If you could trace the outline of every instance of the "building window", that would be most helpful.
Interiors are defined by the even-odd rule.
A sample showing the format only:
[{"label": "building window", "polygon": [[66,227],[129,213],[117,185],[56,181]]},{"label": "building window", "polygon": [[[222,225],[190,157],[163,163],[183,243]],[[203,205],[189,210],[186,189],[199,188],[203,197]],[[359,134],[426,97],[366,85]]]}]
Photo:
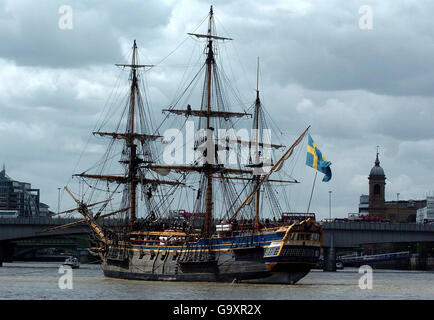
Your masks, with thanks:
[{"label": "building window", "polygon": [[375,185],[374,186],[374,195],[376,196],[380,196],[380,186],[381,185],[377,184]]}]

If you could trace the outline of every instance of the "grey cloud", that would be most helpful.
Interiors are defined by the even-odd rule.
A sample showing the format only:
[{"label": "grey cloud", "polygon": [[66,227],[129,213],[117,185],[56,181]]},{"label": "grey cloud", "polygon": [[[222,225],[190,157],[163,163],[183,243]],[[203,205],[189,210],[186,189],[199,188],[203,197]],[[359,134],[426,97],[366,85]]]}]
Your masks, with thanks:
[{"label": "grey cloud", "polygon": [[[404,4],[393,1],[360,1],[330,2],[281,1],[267,2],[224,1],[215,4],[218,32],[236,39],[222,46],[218,56],[226,62],[225,71],[238,87],[244,107],[251,105],[255,97],[256,57],[260,55],[260,87],[262,100],[273,120],[286,135],[272,134],[286,145],[308,125],[312,126],[311,133],[326,157],[332,161],[333,180],[328,183],[317,183],[312,209],[322,218],[328,216],[328,191],[333,190],[334,217],[356,211],[360,194],[367,192],[369,171],[375,158],[375,145],[380,145],[381,161],[388,178],[386,190],[389,200],[397,191],[405,198],[420,198],[424,191],[432,189],[431,165],[434,160],[432,152],[434,108],[432,99],[433,77],[433,21],[429,15],[434,6],[428,1],[410,1]],[[96,152],[103,141],[94,138],[82,160],[80,149],[86,144],[120,72],[113,64],[126,62],[125,51],[136,38],[146,63],[157,63],[179,45],[208,12],[209,4],[205,1],[188,0],[170,3],[155,1],[0,1],[0,31],[0,144],[3,151],[0,162],[5,162],[10,175],[42,189],[42,199],[55,208],[57,201],[57,188],[67,183],[77,162],[81,159],[80,169],[86,169],[100,156]],[[165,61],[147,73],[150,97],[157,124],[162,117],[161,110],[169,105],[177,91],[187,64],[191,67],[203,54],[201,44],[190,38]],[[312,184],[313,170],[304,165],[303,149],[293,176],[303,182],[290,190],[293,210],[305,211]],[[74,30],[64,32],[58,28],[58,9],[63,3],[74,8]],[[371,32],[358,30],[359,6],[363,4],[372,5],[374,12],[374,28]],[[122,107],[120,98],[112,109]],[[123,84],[128,82],[124,73]]]},{"label": "grey cloud", "polygon": [[[267,14],[251,11],[245,14],[255,16],[258,23],[254,20],[243,28],[242,23],[235,16],[232,20],[241,31],[243,44],[256,51],[264,59],[264,63],[275,67],[273,78],[281,84],[297,83],[307,88],[318,90],[367,90],[378,94],[399,95],[422,95],[431,96],[433,92],[431,84],[434,76],[434,63],[430,57],[434,55],[434,23],[431,18],[432,3],[428,1],[418,1],[417,9],[407,10],[392,2],[380,2],[362,3],[358,1],[350,1],[343,3],[327,2],[317,3],[305,14],[297,14],[277,9]],[[360,30],[357,24],[361,15],[357,11],[362,4],[372,5],[374,25],[372,30]]]},{"label": "grey cloud", "polygon": [[[159,1],[144,1],[139,3],[131,1],[87,1],[83,2],[56,0],[36,2],[30,0],[26,1],[0,1],[0,7],[3,14],[0,18],[0,36],[2,40],[0,44],[0,57],[15,61],[19,65],[54,67],[66,67],[70,68],[87,66],[95,64],[113,63],[122,57],[119,42],[119,36],[131,37],[131,41],[137,36],[145,35],[147,30],[149,32],[154,28],[165,25],[171,10]],[[73,11],[73,28],[69,30],[63,30],[59,28],[58,24],[62,14],[59,14],[59,8],[64,5],[69,5]]]}]

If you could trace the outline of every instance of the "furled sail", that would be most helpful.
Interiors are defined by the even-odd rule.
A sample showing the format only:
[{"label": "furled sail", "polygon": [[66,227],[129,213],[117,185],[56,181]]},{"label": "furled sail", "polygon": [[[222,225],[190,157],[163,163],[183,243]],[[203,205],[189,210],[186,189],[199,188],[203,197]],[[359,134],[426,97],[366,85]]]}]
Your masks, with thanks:
[{"label": "furled sail", "polygon": [[161,176],[167,176],[171,171],[170,169],[166,168],[151,168],[154,172]]}]

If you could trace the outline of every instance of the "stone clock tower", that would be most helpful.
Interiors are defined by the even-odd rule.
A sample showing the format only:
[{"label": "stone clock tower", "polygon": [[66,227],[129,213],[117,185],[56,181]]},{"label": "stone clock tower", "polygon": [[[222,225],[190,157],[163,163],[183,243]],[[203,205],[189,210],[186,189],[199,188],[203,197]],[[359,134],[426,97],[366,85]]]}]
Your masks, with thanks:
[{"label": "stone clock tower", "polygon": [[385,191],[386,179],[383,168],[380,165],[378,150],[374,167],[371,169],[369,177],[369,210],[368,208],[369,215],[384,217],[386,212],[385,195]]}]

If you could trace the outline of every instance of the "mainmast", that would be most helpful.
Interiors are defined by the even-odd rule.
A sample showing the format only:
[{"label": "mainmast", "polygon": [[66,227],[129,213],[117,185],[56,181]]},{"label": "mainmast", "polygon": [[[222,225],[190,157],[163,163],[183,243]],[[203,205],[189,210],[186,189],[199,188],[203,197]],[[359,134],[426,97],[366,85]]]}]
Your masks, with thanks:
[{"label": "mainmast", "polygon": [[[213,44],[214,40],[233,40],[230,38],[220,37],[213,34],[214,25],[213,12],[213,7],[211,6],[210,8],[207,34],[203,34],[187,33],[198,38],[203,38],[207,39],[206,77],[206,82],[204,88],[206,91],[206,97],[204,103],[199,110],[191,110],[191,107],[187,110],[173,110],[175,109],[162,110],[177,114],[184,114],[188,116],[206,117],[207,143],[207,160],[200,169],[200,171],[207,179],[206,185],[205,202],[205,213],[204,236],[208,238],[211,234],[211,225],[213,213],[213,174],[222,170],[222,166],[215,166],[212,160],[210,164],[208,159],[212,159],[215,155],[210,153],[210,147],[213,142],[213,135],[210,131],[215,130],[211,126],[211,118],[216,117],[222,117],[226,119],[230,117],[241,117],[249,114],[243,113],[238,113],[222,111],[213,111],[212,104],[212,83],[213,71],[215,71],[215,60]],[[185,170],[196,170],[198,169],[188,168],[186,166]]]},{"label": "mainmast", "polygon": [[[261,104],[259,96],[259,58],[258,56],[257,66],[257,70],[256,93],[255,107],[254,118],[254,127],[256,136],[255,153],[255,164],[259,164],[259,122],[260,110]],[[260,197],[260,189],[259,185],[260,179],[260,175],[255,175],[254,178],[256,182],[256,189],[257,187],[255,206],[255,226],[258,230],[259,226],[259,219]]]},{"label": "mainmast", "polygon": [[[220,37],[213,35],[213,6],[210,7],[208,26],[208,30],[206,35],[189,33],[191,35],[201,38],[207,38],[208,42],[207,46],[206,73],[206,111],[205,115],[206,119],[207,139],[212,138],[213,135],[209,131],[214,129],[210,127],[210,122],[212,116],[216,117],[244,116],[246,114],[233,114],[229,112],[213,112],[211,104],[212,86],[212,73],[215,66],[215,62],[213,46],[213,40],[233,40],[229,38]],[[211,234],[211,225],[213,214],[213,174],[216,170],[215,166],[211,163],[206,162],[203,166],[203,173],[207,179],[205,206],[205,215],[204,236],[208,238]],[[215,156],[209,154],[210,150],[207,150],[207,160]],[[208,148],[213,141],[207,140]],[[204,116],[202,114],[198,116]]]},{"label": "mainmast", "polygon": [[137,146],[134,142],[134,137],[135,109],[135,99],[137,86],[136,61],[136,57],[137,47],[135,39],[134,42],[131,67],[132,69],[132,78],[130,98],[130,127],[129,132],[131,135],[127,142],[127,146],[130,150],[128,177],[130,180],[130,226],[131,230],[134,230],[136,218],[136,191],[138,182],[137,175],[137,164],[138,160],[137,153]]},{"label": "mainmast", "polygon": [[[211,98],[211,93],[212,69],[215,62],[214,58],[212,34],[213,13],[213,9],[211,5],[210,9],[208,27],[208,53],[206,61],[207,67],[207,115],[206,119],[207,139],[212,135],[209,133],[210,127]],[[207,184],[205,206],[206,210],[205,215],[205,236],[208,237],[211,232],[211,224],[213,213],[213,201],[212,197],[213,187],[213,172],[211,168],[209,163],[204,164],[206,168]],[[206,154],[209,155],[209,149]],[[207,141],[209,146],[210,141]]]},{"label": "mainmast", "polygon": [[208,52],[206,61],[207,67],[207,130],[211,129],[210,128],[210,117],[209,115],[211,111],[211,90],[212,72],[212,68],[215,62],[214,57],[213,46],[212,33],[213,13],[213,9],[211,5],[209,16],[208,29]]}]

